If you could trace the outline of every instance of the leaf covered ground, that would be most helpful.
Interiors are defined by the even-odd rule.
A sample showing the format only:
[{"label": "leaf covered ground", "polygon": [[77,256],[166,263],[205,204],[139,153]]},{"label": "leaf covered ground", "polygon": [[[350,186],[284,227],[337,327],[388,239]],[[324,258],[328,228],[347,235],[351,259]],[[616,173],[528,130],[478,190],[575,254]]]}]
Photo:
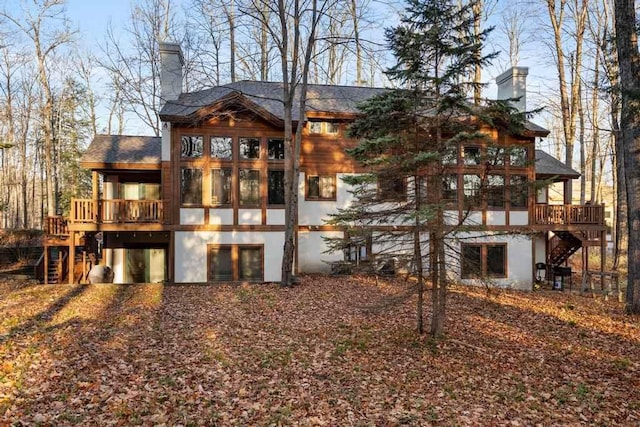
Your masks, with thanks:
[{"label": "leaf covered ground", "polygon": [[403,282],[361,278],[304,277],[301,285],[288,290],[275,286],[52,285],[0,284],[0,425],[284,425],[335,426],[364,425],[640,425],[640,319],[623,316],[621,304],[565,293],[546,291],[527,293],[504,291],[488,295],[484,289],[456,287],[449,294],[445,339],[436,343],[414,332],[415,298],[392,305],[393,296],[403,293]]}]

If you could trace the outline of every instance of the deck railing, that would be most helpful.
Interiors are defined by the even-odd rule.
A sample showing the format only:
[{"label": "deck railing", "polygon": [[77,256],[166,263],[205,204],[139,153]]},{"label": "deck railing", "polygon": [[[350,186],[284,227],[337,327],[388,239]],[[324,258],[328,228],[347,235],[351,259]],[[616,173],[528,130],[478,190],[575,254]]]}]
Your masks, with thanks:
[{"label": "deck railing", "polygon": [[62,216],[50,216],[45,218],[45,234],[53,236],[65,236],[69,235],[69,232],[67,219]]},{"label": "deck railing", "polygon": [[551,225],[604,225],[604,205],[550,205],[540,204],[535,206],[534,213],[534,218],[535,224],[542,225],[548,224]]},{"label": "deck railing", "polygon": [[103,200],[81,199],[73,199],[72,201],[70,221],[76,223],[162,223],[164,218],[163,208],[163,204],[161,200],[135,200],[115,199]]}]

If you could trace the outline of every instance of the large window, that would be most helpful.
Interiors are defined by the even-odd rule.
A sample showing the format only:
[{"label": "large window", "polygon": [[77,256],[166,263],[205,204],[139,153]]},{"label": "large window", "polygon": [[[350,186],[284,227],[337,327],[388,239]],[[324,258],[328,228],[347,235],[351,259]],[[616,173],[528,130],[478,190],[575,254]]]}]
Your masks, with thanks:
[{"label": "large window", "polygon": [[285,156],[284,149],[284,140],[281,138],[267,138],[268,152],[268,160],[284,160]]},{"label": "large window", "polygon": [[181,136],[181,157],[186,159],[191,158],[198,158],[202,157],[203,153],[203,136]]},{"label": "large window", "polygon": [[378,196],[380,200],[393,201],[401,201],[406,200],[406,184],[404,178],[391,179],[387,177],[380,177],[378,180]]},{"label": "large window", "polygon": [[527,149],[524,147],[513,147],[508,151],[510,151],[509,155],[510,159],[510,165],[514,167],[525,167],[527,160]]},{"label": "large window", "polygon": [[453,174],[448,174],[443,176],[442,185],[442,190],[443,202],[451,204],[457,204],[458,187],[457,180],[457,175]]},{"label": "large window", "polygon": [[181,203],[184,205],[202,205],[202,181],[203,173],[202,169],[182,167],[181,170]]},{"label": "large window", "polygon": [[527,208],[528,192],[527,177],[519,175],[511,175],[510,178],[510,203],[512,208]]},{"label": "large window", "polygon": [[466,207],[477,207],[480,203],[480,199],[481,179],[479,175],[464,174],[463,177],[463,190],[464,202]]},{"label": "large window", "polygon": [[462,278],[478,278],[482,277],[503,278],[507,276],[506,262],[507,258],[506,249],[506,244],[463,244],[461,248],[461,272]]},{"label": "large window", "polygon": [[268,205],[282,205],[285,203],[284,196],[284,170],[268,170]]},{"label": "large window", "polygon": [[223,160],[232,160],[232,138],[228,137],[212,136],[210,139],[210,154],[212,158]]},{"label": "large window", "polygon": [[480,147],[469,146],[467,147],[463,147],[463,161],[464,165],[471,166],[476,166],[481,164],[481,152]]},{"label": "large window", "polygon": [[487,149],[487,164],[490,166],[503,166],[505,163],[505,149],[502,147],[493,146],[489,146]]},{"label": "large window", "polygon": [[336,196],[336,188],[335,175],[309,175],[307,178],[307,199],[316,200],[335,200]]},{"label": "large window", "polygon": [[505,187],[504,176],[500,175],[488,175],[487,180],[487,187],[486,191],[487,195],[487,206],[490,208],[503,208],[505,205]]},{"label": "large window", "polygon": [[228,167],[223,169],[211,169],[211,203],[215,205],[230,205],[232,202],[231,193],[232,195],[232,170]]},{"label": "large window", "polygon": [[260,139],[251,137],[240,137],[239,140],[239,151],[241,159],[260,159]]},{"label": "large window", "polygon": [[248,206],[260,206],[260,171],[251,169],[239,169],[239,203],[241,207]]},{"label": "large window", "polygon": [[208,281],[213,282],[225,282],[240,281],[259,282],[263,281],[263,245],[208,245]]}]

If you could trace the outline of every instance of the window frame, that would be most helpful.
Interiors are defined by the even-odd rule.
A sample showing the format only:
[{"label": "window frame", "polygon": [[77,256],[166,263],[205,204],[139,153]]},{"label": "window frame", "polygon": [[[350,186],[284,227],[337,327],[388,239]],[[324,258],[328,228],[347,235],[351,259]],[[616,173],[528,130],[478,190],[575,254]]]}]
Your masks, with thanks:
[{"label": "window frame", "polygon": [[[377,196],[380,201],[391,202],[406,202],[407,198],[407,180],[403,177],[401,181],[389,180],[383,178],[382,180],[378,176],[377,183]],[[393,185],[388,185],[388,183],[393,183]],[[401,191],[397,191],[401,187]]]},{"label": "window frame", "polygon": [[[237,169],[237,204],[239,209],[246,209],[257,208],[261,207],[262,203],[261,180],[262,182],[261,169],[253,167],[240,165]],[[257,172],[257,184],[258,194],[256,203],[243,203],[242,192],[242,184],[241,173],[242,171]]]},{"label": "window frame", "polygon": [[[207,244],[207,283],[259,283],[264,282],[264,269],[265,265],[264,260],[264,244]],[[221,249],[230,250],[231,254],[231,261],[232,273],[230,281],[217,281],[212,279],[212,268],[213,250],[216,249]],[[253,280],[245,280],[241,279],[240,252],[244,249],[254,250],[259,249],[260,253],[260,272],[259,277]]]},{"label": "window frame", "polygon": [[[337,179],[336,174],[311,173],[305,175],[305,201],[337,201]],[[326,178],[329,177],[332,181],[332,185],[333,193],[331,197],[323,197],[321,193],[321,187],[320,183],[322,177]],[[318,178],[318,195],[317,197],[309,195],[310,191],[310,178],[314,178],[314,177]]]},{"label": "window frame", "polygon": [[[268,168],[267,173],[266,186],[266,190],[267,194],[266,198],[267,208],[284,208],[285,203],[284,188],[284,170],[280,168]],[[270,177],[272,172],[282,172],[283,176],[283,186],[282,203],[271,203],[270,198],[270,184],[271,182]]]},{"label": "window frame", "polygon": [[[226,161],[228,162],[233,161],[234,149],[234,136],[216,135],[209,135],[209,157],[213,162],[218,161],[222,162]],[[214,155],[213,144],[213,139],[219,139],[230,140],[229,153],[229,157],[219,157]]]},{"label": "window frame", "polygon": [[[221,166],[214,166],[210,167],[209,171],[210,177],[210,205],[216,207],[229,207],[233,205],[233,168],[229,165],[223,165]],[[214,179],[214,171],[229,171],[227,176],[229,180],[229,188],[228,190],[229,202],[227,203],[214,202],[214,196],[215,186],[213,181]]]},{"label": "window frame", "polygon": [[[205,173],[203,168],[199,166],[191,165],[180,165],[180,177],[179,181],[180,189],[180,206],[189,207],[199,207],[203,206],[204,196],[203,198]],[[185,202],[185,193],[183,185],[184,181],[183,170],[189,170],[200,171],[199,198],[199,202]]]},{"label": "window frame", "polygon": [[[463,279],[480,279],[484,278],[499,279],[504,279],[508,278],[508,244],[503,242],[487,242],[477,243],[461,243],[460,254],[460,277]],[[489,263],[488,256],[489,248],[493,248],[495,247],[499,247],[503,249],[503,259],[502,261],[504,274],[488,274],[488,267]],[[465,273],[465,248],[471,248],[475,247],[479,248],[479,271],[477,275],[468,273]]]}]

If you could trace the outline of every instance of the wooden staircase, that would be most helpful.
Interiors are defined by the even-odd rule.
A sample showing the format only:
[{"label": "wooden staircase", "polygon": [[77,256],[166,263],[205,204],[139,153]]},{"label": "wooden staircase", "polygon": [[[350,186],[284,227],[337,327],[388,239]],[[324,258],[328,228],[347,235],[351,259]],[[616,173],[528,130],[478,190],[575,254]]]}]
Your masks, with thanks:
[{"label": "wooden staircase", "polygon": [[568,231],[555,231],[552,239],[551,240],[551,251],[550,251],[547,263],[553,266],[558,266],[566,262],[570,256],[583,247],[583,240],[580,236]]}]

